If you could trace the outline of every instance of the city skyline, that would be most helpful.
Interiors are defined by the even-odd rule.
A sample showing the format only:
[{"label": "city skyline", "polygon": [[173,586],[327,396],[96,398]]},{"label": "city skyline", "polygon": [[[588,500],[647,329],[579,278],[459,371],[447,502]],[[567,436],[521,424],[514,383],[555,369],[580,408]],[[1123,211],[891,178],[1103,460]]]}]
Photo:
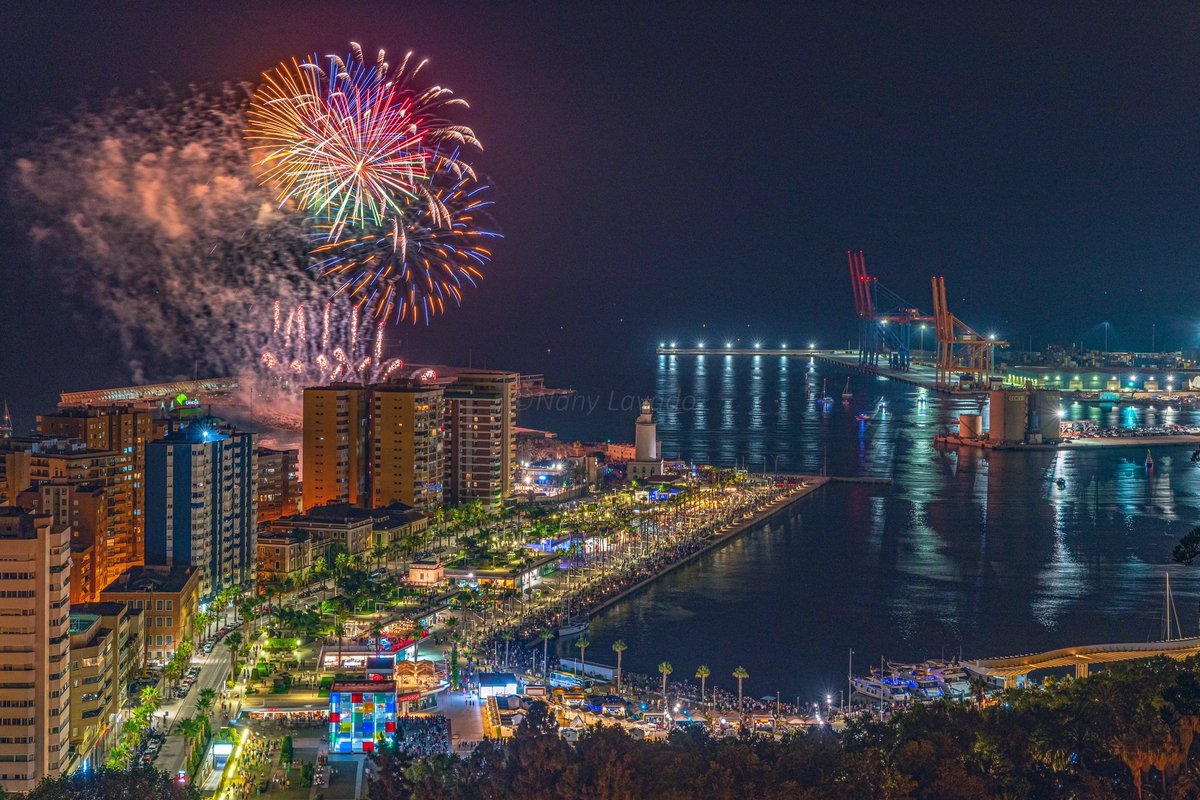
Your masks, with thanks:
[{"label": "city skyline", "polygon": [[[729,15],[711,6],[597,9],[570,4],[520,24],[482,6],[406,11],[371,4],[313,24],[301,9],[267,4],[162,10],[142,21],[139,8],[104,6],[107,27],[82,26],[88,8],[16,7],[7,48],[18,61],[30,61],[50,30],[75,53],[0,91],[5,142],[31,136],[48,112],[66,113],[81,99],[154,86],[251,80],[290,53],[343,49],[348,40],[427,53],[443,81],[471,99],[472,122],[488,146],[480,161],[493,180],[504,239],[479,289],[429,327],[407,331],[406,355],[415,360],[519,369],[584,389],[646,390],[653,378],[613,356],[579,367],[598,330],[621,353],[647,353],[662,337],[747,336],[840,343],[854,336],[853,313],[842,264],[846,248],[862,248],[883,280],[915,305],[927,306],[927,276],[946,274],[958,314],[1015,342],[1102,342],[1106,321],[1113,349],[1148,349],[1154,323],[1159,344],[1174,349],[1196,345],[1199,324],[1183,295],[1143,276],[1188,271],[1197,164],[1182,150],[1194,112],[1195,13],[1180,9],[1004,9],[950,18],[934,9],[885,10],[866,16],[833,7],[766,6]],[[4,349],[5,394],[23,428],[54,399],[52,388],[88,388],[69,366],[78,357],[98,363],[103,376],[88,385],[128,384],[132,367],[115,343],[86,333],[105,330],[103,320],[74,317],[42,276],[17,216],[3,230],[5,286],[24,302],[5,318],[0,334],[8,342],[24,329],[39,331],[29,347]],[[524,304],[538,309],[494,330],[493,309]],[[188,373],[198,342],[180,347],[177,370]],[[81,77],[70,64],[103,61],[106,70]],[[182,31],[213,31],[202,48]],[[539,49],[541,40],[570,46]]]}]

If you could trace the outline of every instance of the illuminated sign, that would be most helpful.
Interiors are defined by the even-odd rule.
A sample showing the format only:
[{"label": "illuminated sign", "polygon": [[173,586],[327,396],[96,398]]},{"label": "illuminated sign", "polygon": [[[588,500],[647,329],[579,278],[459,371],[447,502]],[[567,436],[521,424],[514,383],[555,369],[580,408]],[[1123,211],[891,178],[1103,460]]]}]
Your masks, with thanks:
[{"label": "illuminated sign", "polygon": [[199,408],[202,402],[198,399],[190,397],[184,393],[179,393],[174,399],[174,406],[178,408]]}]

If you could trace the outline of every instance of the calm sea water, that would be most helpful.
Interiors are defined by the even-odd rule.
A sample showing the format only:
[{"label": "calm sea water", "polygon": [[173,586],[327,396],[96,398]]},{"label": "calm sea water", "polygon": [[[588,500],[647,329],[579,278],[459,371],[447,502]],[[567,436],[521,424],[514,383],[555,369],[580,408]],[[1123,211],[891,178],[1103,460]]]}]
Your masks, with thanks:
[{"label": "calm sea water", "polygon": [[[1004,655],[1073,644],[1158,638],[1165,573],[1169,571],[1184,633],[1195,634],[1200,626],[1196,572],[1172,565],[1169,553],[1180,536],[1200,522],[1200,467],[1190,462],[1191,446],[1155,447],[1153,472],[1144,468],[1145,446],[1029,453],[938,450],[931,439],[963,412],[979,410],[976,401],[938,397],[901,383],[853,375],[847,407],[839,399],[848,374],[783,357],[658,356],[656,379],[662,447],[666,456],[762,469],[800,472],[889,477],[890,486],[834,484],[795,504],[790,510],[606,611],[593,624],[588,658],[614,663],[610,644],[619,637],[630,645],[623,658],[627,668],[652,674],[660,660],[672,661],[675,678],[690,677],[698,664],[707,663],[724,686],[735,685],[729,674],[739,663],[748,669],[747,693],[815,699],[844,687],[850,649],[858,672],[881,657],[903,661],[961,653],[968,657]],[[1146,409],[1067,406],[1069,416],[1098,418],[1110,426],[1162,421],[1197,423],[1196,415]],[[835,404],[819,406],[824,381]],[[864,410],[874,418],[864,424],[854,418]]]}]

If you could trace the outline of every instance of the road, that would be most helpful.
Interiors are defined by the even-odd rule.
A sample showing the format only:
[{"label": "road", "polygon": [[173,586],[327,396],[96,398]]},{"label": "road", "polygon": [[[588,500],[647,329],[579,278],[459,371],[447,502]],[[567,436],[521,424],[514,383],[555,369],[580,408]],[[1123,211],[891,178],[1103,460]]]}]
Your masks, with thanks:
[{"label": "road", "polygon": [[[219,696],[230,665],[230,650],[219,642],[210,655],[205,655],[201,652],[192,657],[192,663],[201,666],[201,672],[185,699],[179,700],[163,691],[163,695],[169,699],[161,704],[156,713],[156,725],[160,727],[163,714],[167,714],[168,735],[155,761],[155,767],[173,776],[184,766],[186,751],[184,738],[176,733],[178,721],[196,715],[196,706],[202,689],[209,688],[216,690]],[[214,703],[215,708],[214,717],[220,715],[220,699]]]}]

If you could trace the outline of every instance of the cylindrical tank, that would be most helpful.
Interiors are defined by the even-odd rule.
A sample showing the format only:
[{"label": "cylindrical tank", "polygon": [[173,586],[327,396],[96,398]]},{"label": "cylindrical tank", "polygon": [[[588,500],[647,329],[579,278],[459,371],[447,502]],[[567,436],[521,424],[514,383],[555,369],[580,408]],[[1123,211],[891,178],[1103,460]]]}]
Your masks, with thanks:
[{"label": "cylindrical tank", "polygon": [[982,434],[982,416],[979,414],[961,414],[959,418],[959,437],[966,439],[972,439],[979,438]]}]

